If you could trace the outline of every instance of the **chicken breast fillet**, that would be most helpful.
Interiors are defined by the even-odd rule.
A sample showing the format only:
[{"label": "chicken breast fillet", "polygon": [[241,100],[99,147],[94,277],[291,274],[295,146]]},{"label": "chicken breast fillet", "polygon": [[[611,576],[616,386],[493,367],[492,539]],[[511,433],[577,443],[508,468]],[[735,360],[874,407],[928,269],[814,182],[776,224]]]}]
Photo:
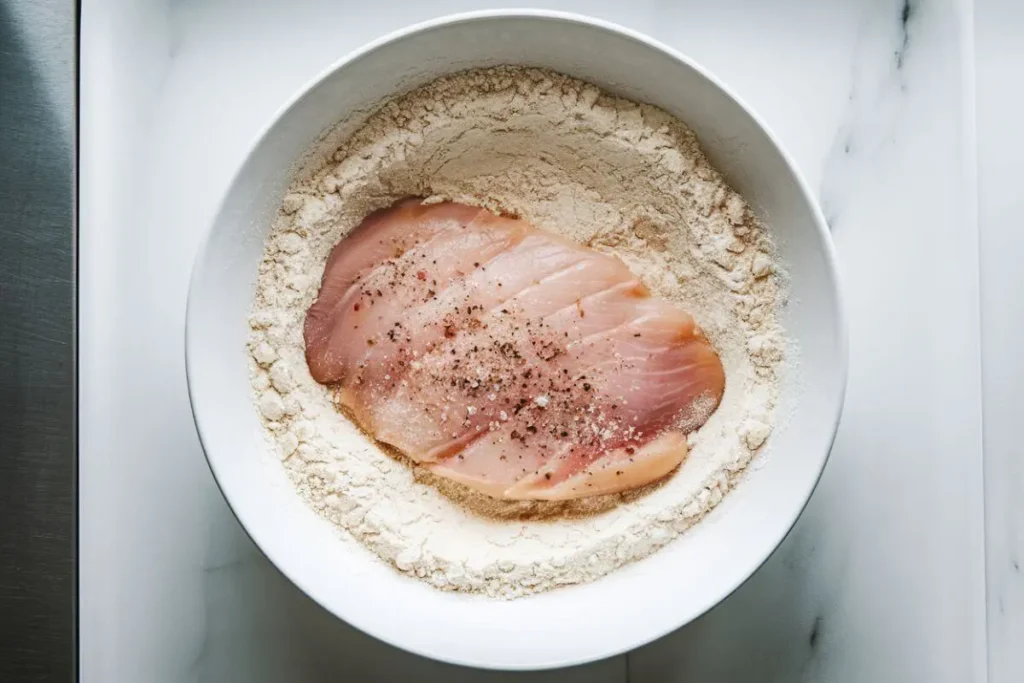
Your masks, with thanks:
[{"label": "chicken breast fillet", "polygon": [[336,387],[338,399],[367,431],[436,473],[492,496],[512,499],[561,500],[622,491],[652,482],[671,472],[686,456],[686,434],[704,423],[720,402],[726,380],[720,359],[690,315],[675,304],[651,296],[622,261],[535,228],[528,223],[465,205],[408,199],[370,215],[334,248],[327,262],[318,298],[308,311],[304,329],[307,362],[314,380]]}]

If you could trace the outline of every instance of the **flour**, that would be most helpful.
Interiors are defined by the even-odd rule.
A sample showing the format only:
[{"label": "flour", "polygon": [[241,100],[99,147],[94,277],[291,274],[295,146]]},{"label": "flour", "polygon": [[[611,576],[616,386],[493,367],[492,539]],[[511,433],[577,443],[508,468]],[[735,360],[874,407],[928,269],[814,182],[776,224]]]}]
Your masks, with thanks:
[{"label": "flour", "polygon": [[[781,277],[768,234],[744,202],[709,165],[691,131],[661,110],[608,96],[591,85],[545,71],[503,67],[448,76],[385,104],[342,142],[332,155],[316,157],[291,186],[271,231],[259,271],[249,347],[255,400],[268,436],[298,490],[314,509],[399,570],[442,589],[478,592],[508,598],[594,579],[657,550],[685,531],[722,500],[769,437],[775,418],[780,374],[786,348],[776,314],[783,301]],[[688,438],[690,453],[676,473],[645,490],[563,503],[497,501],[432,477],[380,448],[333,408],[329,389],[314,382],[305,364],[302,331],[305,312],[316,296],[328,251],[367,214],[409,195],[467,203],[522,217],[535,225],[622,258],[655,295],[677,301],[692,313],[722,357],[728,382],[721,405],[704,426]]]}]

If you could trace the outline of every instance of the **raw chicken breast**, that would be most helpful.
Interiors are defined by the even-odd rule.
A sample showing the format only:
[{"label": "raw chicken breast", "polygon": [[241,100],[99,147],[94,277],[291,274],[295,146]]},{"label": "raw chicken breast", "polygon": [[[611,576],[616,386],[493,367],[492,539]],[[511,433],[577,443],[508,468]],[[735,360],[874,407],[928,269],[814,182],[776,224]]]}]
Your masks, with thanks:
[{"label": "raw chicken breast", "polygon": [[561,500],[622,491],[652,482],[671,472],[686,456],[686,433],[700,427],[717,407],[724,389],[724,372],[719,358],[690,315],[672,303],[652,297],[621,261],[537,229],[523,221],[496,216],[488,211],[453,203],[424,204],[409,198],[371,215],[335,247],[327,262],[319,296],[308,312],[304,329],[307,362],[314,380],[336,387],[337,399],[369,433],[436,473],[499,499]]}]

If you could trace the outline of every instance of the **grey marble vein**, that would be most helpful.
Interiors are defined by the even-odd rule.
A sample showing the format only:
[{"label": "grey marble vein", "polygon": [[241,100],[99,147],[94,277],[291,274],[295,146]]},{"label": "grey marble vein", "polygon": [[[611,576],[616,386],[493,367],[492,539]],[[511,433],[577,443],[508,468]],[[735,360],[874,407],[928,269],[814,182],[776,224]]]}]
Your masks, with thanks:
[{"label": "grey marble vein", "polygon": [[830,227],[835,230],[840,222],[841,196],[849,187],[851,167],[856,169],[863,160],[876,160],[882,144],[893,141],[892,126],[897,122],[904,95],[907,91],[907,76],[903,67],[908,60],[912,34],[923,12],[913,0],[890,1],[863,4],[857,47],[851,56],[850,85],[846,107],[826,158],[819,195],[822,208]]},{"label": "grey marble vein", "polygon": [[900,39],[899,46],[895,53],[896,69],[902,68],[910,43],[910,23],[917,9],[916,3],[911,0],[904,0],[899,14],[900,28]]}]

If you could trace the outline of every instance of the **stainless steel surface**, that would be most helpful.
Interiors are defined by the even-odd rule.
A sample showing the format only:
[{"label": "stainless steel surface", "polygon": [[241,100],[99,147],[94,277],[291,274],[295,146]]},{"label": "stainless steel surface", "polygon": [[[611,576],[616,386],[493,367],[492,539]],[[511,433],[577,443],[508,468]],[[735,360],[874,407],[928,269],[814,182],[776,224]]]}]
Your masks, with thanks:
[{"label": "stainless steel surface", "polygon": [[65,0],[0,0],[0,682],[71,681],[75,670],[75,466],[74,235],[76,3]]}]

